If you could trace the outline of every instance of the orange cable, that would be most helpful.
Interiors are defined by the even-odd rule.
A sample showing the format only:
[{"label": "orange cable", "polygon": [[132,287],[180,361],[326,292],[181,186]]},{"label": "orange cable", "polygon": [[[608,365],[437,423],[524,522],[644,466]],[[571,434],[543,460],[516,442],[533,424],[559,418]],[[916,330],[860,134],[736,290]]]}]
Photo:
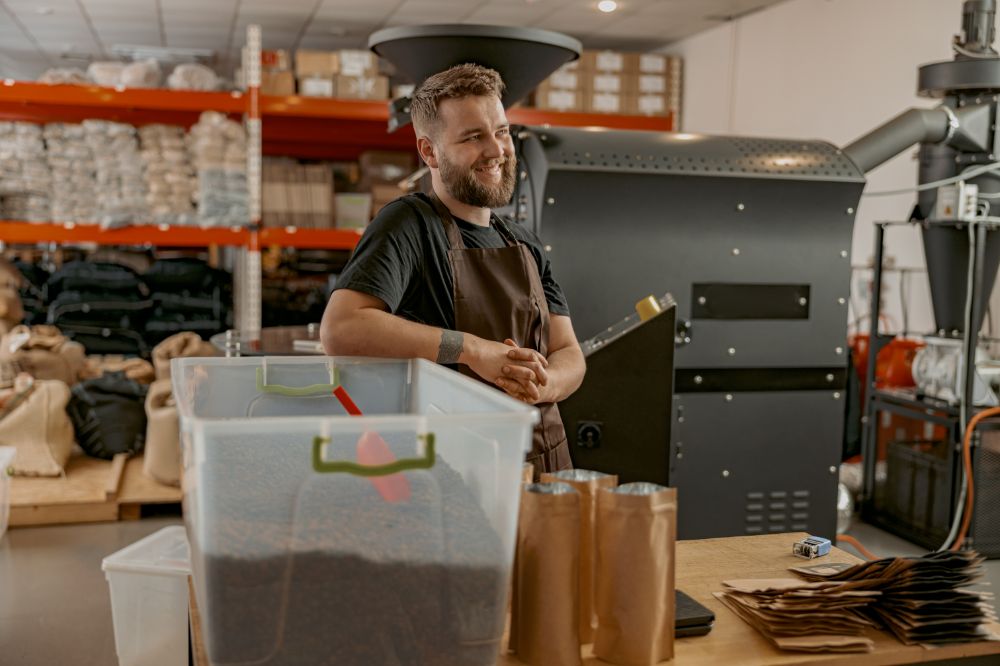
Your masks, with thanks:
[{"label": "orange cable", "polygon": [[950,549],[954,551],[960,550],[970,524],[974,501],[974,488],[971,457],[971,438],[977,424],[986,418],[996,415],[1000,415],[1000,407],[993,407],[976,414],[969,422],[963,438],[963,467],[967,482],[967,488],[963,518],[961,527]]},{"label": "orange cable", "polygon": [[868,560],[874,560],[881,559],[875,555],[861,544],[857,539],[849,535],[842,534],[837,536],[838,546],[840,542],[844,542],[852,546]]}]

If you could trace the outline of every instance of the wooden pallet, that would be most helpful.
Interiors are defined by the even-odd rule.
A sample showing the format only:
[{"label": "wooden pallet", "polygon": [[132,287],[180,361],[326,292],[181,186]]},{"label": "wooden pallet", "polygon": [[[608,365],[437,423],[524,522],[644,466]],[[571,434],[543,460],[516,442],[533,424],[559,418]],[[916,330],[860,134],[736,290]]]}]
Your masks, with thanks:
[{"label": "wooden pallet", "polygon": [[143,505],[179,503],[182,495],[180,488],[160,484],[144,474],[142,456],[131,458],[121,456],[112,461],[104,461],[76,453],[67,463],[65,476],[53,478],[13,477],[10,484],[11,496],[10,527],[57,524],[99,522],[139,519]]}]

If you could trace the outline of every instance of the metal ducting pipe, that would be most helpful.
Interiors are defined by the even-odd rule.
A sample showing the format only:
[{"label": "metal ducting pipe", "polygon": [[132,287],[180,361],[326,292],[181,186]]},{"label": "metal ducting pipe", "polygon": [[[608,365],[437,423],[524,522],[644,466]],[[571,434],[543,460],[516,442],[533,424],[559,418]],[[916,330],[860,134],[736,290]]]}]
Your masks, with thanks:
[{"label": "metal ducting pipe", "polygon": [[909,109],[845,147],[843,151],[855,164],[860,170],[867,173],[913,145],[919,143],[936,143],[946,140],[953,129],[953,114],[941,107],[933,109]]}]

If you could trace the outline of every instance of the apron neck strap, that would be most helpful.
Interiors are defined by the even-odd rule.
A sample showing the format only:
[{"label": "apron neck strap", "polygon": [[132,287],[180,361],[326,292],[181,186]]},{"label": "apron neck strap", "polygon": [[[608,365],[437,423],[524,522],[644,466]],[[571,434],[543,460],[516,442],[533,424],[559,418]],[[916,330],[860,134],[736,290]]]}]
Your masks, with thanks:
[{"label": "apron neck strap", "polygon": [[433,207],[443,223],[449,243],[451,249],[456,250],[466,249],[461,233],[451,213],[435,193],[431,191],[430,198]]},{"label": "apron neck strap", "polygon": [[[461,232],[450,211],[443,203],[436,194],[432,192],[430,198],[433,207],[443,223],[451,250],[457,250],[467,249],[461,235]],[[505,225],[491,213],[491,220],[503,240],[507,246],[518,246],[517,240]]]}]

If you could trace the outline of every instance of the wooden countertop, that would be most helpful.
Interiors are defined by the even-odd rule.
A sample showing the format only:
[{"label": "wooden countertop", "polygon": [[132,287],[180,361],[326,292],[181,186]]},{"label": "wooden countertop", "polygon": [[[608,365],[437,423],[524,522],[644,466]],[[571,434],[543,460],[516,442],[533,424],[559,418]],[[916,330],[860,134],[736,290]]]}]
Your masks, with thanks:
[{"label": "wooden countertop", "polygon": [[[908,664],[995,654],[1000,664],[1000,642],[984,642],[952,645],[930,649],[917,646],[905,646],[887,633],[873,630],[868,633],[876,645],[872,653],[835,654],[831,653],[810,654],[778,650],[749,625],[739,618],[713,596],[713,592],[722,591],[721,581],[736,578],[762,578],[797,577],[787,569],[804,561],[791,555],[792,543],[807,535],[800,533],[707,539],[677,542],[676,586],[713,611],[717,617],[712,631],[705,636],[676,639],[674,660],[662,663],[677,666],[757,665],[772,664],[787,666],[806,664],[812,666],[842,664],[857,666],[878,666],[894,664]],[[862,561],[837,547],[822,561],[856,563]],[[586,645],[583,652],[585,666],[607,665],[592,656],[591,645]],[[524,663],[505,653],[498,661],[498,666],[520,666]],[[993,624],[994,633],[1000,635],[1000,625]]]},{"label": "wooden countertop", "polygon": [[[905,646],[887,633],[873,630],[867,632],[876,645],[872,653],[835,654],[831,653],[812,654],[780,651],[713,597],[712,593],[721,590],[721,581],[736,578],[761,578],[794,577],[787,569],[804,561],[791,555],[792,543],[807,535],[794,533],[685,541],[677,542],[676,586],[716,613],[715,627],[705,636],[678,639],[675,644],[675,660],[663,663],[675,666],[760,665],[793,665],[826,666],[834,665],[873,666],[917,663],[994,655],[1000,664],[1000,641],[951,645],[930,649],[917,646]],[[195,664],[208,664],[201,650],[197,612],[192,592],[192,620],[195,627]],[[862,561],[841,549],[833,548],[823,561],[856,563]],[[607,666],[592,655],[591,646],[587,645],[583,650],[585,666]],[[498,657],[497,666],[523,666],[515,656],[504,653]],[[1000,636],[1000,624],[992,624],[993,632]]]}]

